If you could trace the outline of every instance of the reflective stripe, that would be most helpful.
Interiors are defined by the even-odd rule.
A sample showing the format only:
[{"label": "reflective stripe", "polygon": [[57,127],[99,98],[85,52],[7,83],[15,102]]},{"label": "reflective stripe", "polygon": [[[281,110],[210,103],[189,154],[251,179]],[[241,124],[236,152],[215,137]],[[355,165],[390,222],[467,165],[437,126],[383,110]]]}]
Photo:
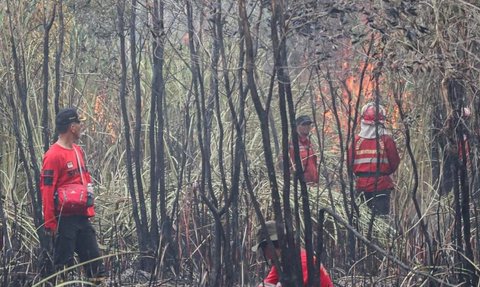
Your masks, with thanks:
[{"label": "reflective stripe", "polygon": [[[354,160],[354,164],[374,163],[378,163],[377,158],[359,158],[361,159],[356,159]],[[390,164],[389,163],[388,158],[380,158],[380,163]]]},{"label": "reflective stripe", "polygon": [[357,152],[356,150],[356,155],[360,155],[371,154],[376,155],[377,153],[377,151],[375,150],[358,150]]}]

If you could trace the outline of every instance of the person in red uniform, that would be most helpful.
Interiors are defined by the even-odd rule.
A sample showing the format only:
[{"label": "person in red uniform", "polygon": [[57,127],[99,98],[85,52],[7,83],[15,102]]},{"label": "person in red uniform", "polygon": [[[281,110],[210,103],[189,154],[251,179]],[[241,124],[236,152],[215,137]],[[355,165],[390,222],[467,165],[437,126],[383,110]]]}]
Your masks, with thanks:
[{"label": "person in red uniform", "polygon": [[[56,130],[59,135],[58,139],[44,155],[40,187],[42,198],[44,221],[44,226],[46,233],[54,238],[54,263],[57,270],[72,264],[74,252],[78,254],[81,263],[100,257],[100,253],[96,239],[95,231],[89,219],[95,215],[94,206],[87,207],[79,214],[64,212],[68,210],[60,209],[56,203],[57,190],[63,186],[70,184],[80,184],[85,185],[91,182],[91,177],[86,166],[83,149],[74,143],[79,140],[82,132],[82,126],[76,109],[69,108],[59,111],[56,117]],[[99,280],[106,275],[100,259],[84,265],[86,275],[94,280]]]},{"label": "person in red uniform", "polygon": [[362,108],[361,115],[361,129],[359,135],[355,137],[354,141],[347,154],[348,165],[352,168],[355,178],[356,190],[363,194],[364,198],[367,202],[368,207],[378,215],[385,215],[389,214],[390,206],[390,196],[391,192],[394,188],[393,180],[391,175],[396,171],[400,163],[400,159],[396,145],[393,139],[387,132],[384,126],[385,120],[385,110],[383,106],[379,105],[378,113],[375,103],[368,103]]},{"label": "person in red uniform", "polygon": [[[468,122],[470,121],[471,111],[469,107],[463,107],[461,110],[460,119],[455,120],[455,115],[453,112],[447,119],[445,128],[443,129],[443,133],[445,136],[445,141],[442,146],[443,150],[443,165],[440,190],[441,194],[445,195],[451,192],[454,188],[454,186],[460,184],[460,174],[457,170],[457,162],[461,167],[463,164],[463,149],[465,149],[467,173],[469,179],[472,179],[472,163],[470,159],[470,135],[468,127]],[[458,140],[457,137],[456,129],[460,127],[460,123],[463,131],[463,139]],[[462,147],[462,141],[464,147]]]},{"label": "person in red uniform", "polygon": [[[309,116],[303,115],[296,118],[296,130],[298,137],[299,151],[303,169],[304,173],[304,179],[307,184],[314,184],[318,183],[318,176],[317,155],[310,140],[310,132],[312,128],[312,121]],[[289,145],[289,151],[290,163],[292,168],[292,172],[296,171],[295,167],[294,146],[290,140]]]},{"label": "person in red uniform", "polygon": [[[256,252],[261,250],[266,260],[272,261],[275,253],[278,259],[281,254],[281,249],[279,244],[277,230],[275,221],[271,220],[266,222],[267,234],[272,242],[273,246],[267,244],[267,238],[260,225],[257,229],[256,238],[256,245],[252,246],[252,251]],[[279,275],[276,268],[273,264],[267,276],[257,287],[280,287],[282,286],[279,280]],[[326,269],[321,264],[320,269],[320,287],[332,287],[334,286],[330,277]],[[307,258],[306,251],[302,248],[300,253],[301,257],[303,280],[303,286],[307,286],[308,279]]]}]

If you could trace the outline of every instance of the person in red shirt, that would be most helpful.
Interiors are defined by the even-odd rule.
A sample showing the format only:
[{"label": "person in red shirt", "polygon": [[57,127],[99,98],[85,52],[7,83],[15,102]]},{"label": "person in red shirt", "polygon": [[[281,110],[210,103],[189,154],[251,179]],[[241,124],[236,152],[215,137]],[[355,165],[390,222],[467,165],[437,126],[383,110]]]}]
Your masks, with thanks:
[{"label": "person in red shirt", "polygon": [[[310,132],[312,128],[312,121],[309,116],[303,115],[296,118],[296,130],[298,138],[299,151],[303,169],[303,178],[307,184],[314,184],[318,183],[318,170],[317,155],[310,140]],[[289,155],[291,170],[292,174],[296,170],[295,166],[294,147],[293,142],[289,141]],[[282,166],[282,156],[278,162],[278,166]]]},{"label": "person in red shirt", "polygon": [[400,163],[400,159],[396,145],[393,139],[387,132],[384,126],[385,120],[385,109],[380,104],[378,111],[374,102],[366,104],[362,109],[361,116],[361,129],[359,135],[356,136],[347,154],[347,162],[350,168],[352,168],[355,178],[356,190],[363,194],[369,208],[379,215],[384,215],[389,214],[390,206],[390,196],[391,192],[394,188],[393,180],[391,175],[396,171]]},{"label": "person in red shirt", "polygon": [[[279,243],[276,222],[272,220],[266,222],[267,233],[263,232],[263,231],[260,225],[257,229],[256,238],[256,245],[252,246],[252,251],[256,252],[260,249],[267,261],[272,261],[275,254],[279,259],[281,254],[281,249]],[[273,264],[267,276],[257,287],[281,287],[278,271]],[[326,269],[321,264],[320,269],[320,287],[334,287],[333,283]],[[307,286],[308,281],[307,258],[306,251],[302,248],[300,253],[301,257],[303,280],[303,286]],[[272,243],[273,244],[269,246],[266,235],[267,234]]]},{"label": "person in red shirt", "polygon": [[[95,215],[94,206],[87,207],[79,213],[74,214],[58,207],[58,189],[69,184],[86,185],[92,181],[86,165],[83,150],[75,142],[79,140],[82,130],[82,126],[76,109],[68,108],[60,111],[56,117],[56,130],[59,135],[58,139],[44,155],[41,175],[40,188],[42,199],[44,222],[44,226],[46,233],[54,238],[54,263],[57,270],[73,263],[74,251],[78,254],[81,263],[100,257],[100,253],[96,239],[95,231],[89,219]],[[98,279],[105,276],[102,260],[98,260],[84,265],[87,277]]]},{"label": "person in red shirt", "polygon": [[[446,125],[442,130],[444,138],[440,142],[443,152],[443,159],[442,164],[443,164],[440,188],[440,192],[443,196],[449,193],[454,189],[454,186],[460,184],[460,170],[457,171],[457,162],[461,168],[463,165],[463,150],[465,150],[466,160],[467,175],[470,180],[472,177],[472,163],[470,159],[470,146],[469,142],[471,137],[469,132],[468,125],[471,115],[471,110],[467,107],[463,107],[461,110],[460,119],[454,112],[447,118]],[[457,139],[457,134],[456,129],[462,127],[463,135],[461,140]]]}]

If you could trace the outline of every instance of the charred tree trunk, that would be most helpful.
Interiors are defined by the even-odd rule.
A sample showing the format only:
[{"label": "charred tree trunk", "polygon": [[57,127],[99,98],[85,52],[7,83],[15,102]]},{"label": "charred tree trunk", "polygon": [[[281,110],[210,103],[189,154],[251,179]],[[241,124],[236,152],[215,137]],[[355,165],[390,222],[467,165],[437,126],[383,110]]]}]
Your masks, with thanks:
[{"label": "charred tree trunk", "polygon": [[[347,135],[346,139],[345,150],[354,149],[355,141],[355,137],[359,114],[360,104],[364,90],[364,80],[366,76],[368,65],[369,67],[374,45],[374,34],[372,34],[370,39],[363,66],[360,74],[358,91],[351,91],[343,80],[342,83],[349,96],[349,107],[352,107],[352,93],[355,93],[356,99],[353,111],[349,110],[349,118]],[[354,154],[352,154],[351,161],[347,163],[347,170],[349,181],[348,197],[346,191],[346,184],[343,179],[343,175],[341,181],[343,198],[348,221],[351,226],[356,226],[354,220],[355,216],[359,217],[359,210],[355,200],[354,175],[353,170]],[[351,263],[356,261],[356,240],[351,231],[348,231],[348,255],[346,259]],[[330,79],[329,82],[330,90],[333,86]],[[340,166],[341,173],[343,173],[343,166]],[[342,153],[341,158],[344,159],[344,154]]]},{"label": "charred tree trunk", "polygon": [[[58,0],[58,17],[59,32],[58,37],[57,50],[55,56],[55,76],[54,99],[54,106],[55,116],[59,111],[59,103],[62,77],[61,76],[61,68],[62,58],[64,46],[65,31],[65,27],[63,9],[63,0]],[[55,132],[54,141],[56,141],[57,137]]]},{"label": "charred tree trunk", "polygon": [[[307,254],[307,271],[313,276],[309,276],[308,286],[314,286],[314,280],[318,278],[318,271],[314,270],[313,255],[313,249],[311,217],[309,198],[301,160],[298,142],[298,135],[296,131],[295,113],[288,69],[286,40],[287,32],[286,30],[284,1],[271,1],[272,7],[271,35],[273,47],[275,70],[277,75],[280,111],[282,122],[282,136],[283,158],[286,159],[290,156],[288,150],[289,145],[288,140],[288,123],[290,124],[292,139],[292,143],[294,147],[294,158],[296,169],[294,178],[295,188],[295,209],[296,225],[300,227],[299,216],[298,199],[296,183],[300,183],[305,232],[305,246]],[[303,279],[300,258],[300,239],[295,243],[295,233],[293,229],[293,218],[290,206],[290,181],[289,170],[290,172],[289,160],[284,160],[283,159],[284,180],[285,184],[283,189],[285,222],[287,242],[282,254],[284,267],[287,279],[284,283],[299,286],[303,284]],[[288,121],[287,114],[290,120]]]},{"label": "charred tree trunk", "polygon": [[[218,238],[215,238],[215,243],[212,247],[212,255],[214,262],[211,279],[212,286],[231,285],[232,283],[228,284],[222,281],[222,260],[226,267],[225,273],[229,274],[233,273],[230,255],[230,233],[225,231],[220,219],[226,213],[230,204],[230,191],[227,183],[224,158],[224,129],[221,112],[219,92],[219,74],[218,69],[220,54],[220,38],[219,31],[217,27],[221,24],[222,18],[221,2],[219,1],[212,7],[211,16],[213,20],[212,39],[213,37],[211,52],[210,73],[211,71],[210,88],[210,98],[209,102],[213,102],[215,114],[217,119],[218,130],[219,134],[218,141],[219,146],[217,151],[218,157],[218,161],[224,201],[224,208],[213,218],[218,218],[219,220],[215,222],[215,233]],[[207,117],[208,127],[211,131],[213,124],[211,112]],[[208,137],[207,146],[211,146],[211,133],[209,130]],[[206,111],[211,111],[210,103]],[[229,225],[227,220],[226,226]]]},{"label": "charred tree trunk", "polygon": [[[246,162],[245,144],[243,139],[245,132],[245,108],[246,96],[249,88],[244,86],[242,69],[238,69],[237,76],[238,80],[239,104],[238,112],[237,112],[232,98],[233,94],[233,87],[231,86],[228,74],[227,59],[224,46],[223,36],[220,36],[220,48],[222,59],[225,87],[228,99],[228,103],[235,131],[235,157],[232,174],[232,196],[231,233],[234,236],[231,241],[231,258],[233,262],[233,270],[239,270],[241,264],[243,264],[243,258],[238,258],[238,254],[243,254],[240,249],[240,244],[241,238],[237,236],[239,228],[239,206],[240,180],[242,165],[245,160],[245,165],[243,169],[247,169]],[[243,67],[245,59],[245,51],[243,41],[239,44],[238,67]],[[244,34],[241,28],[239,30],[239,38],[242,39]],[[223,35],[223,31],[219,30],[219,35]],[[244,177],[248,172],[244,170]],[[229,274],[227,273],[227,283]]]},{"label": "charred tree trunk", "polygon": [[[339,169],[340,182],[345,212],[350,225],[354,226],[355,213],[358,215],[358,213],[355,201],[355,194],[353,186],[353,170],[349,168],[350,184],[349,194],[346,193],[346,183],[343,177],[343,164],[340,164]],[[333,79],[331,78],[330,71],[326,70],[326,76],[333,109],[333,112],[338,129],[341,131],[340,126],[340,121],[337,108],[336,99],[336,92],[337,88],[333,85]],[[356,261],[356,240],[351,231],[347,231],[348,243],[348,255],[346,259],[352,263]],[[357,112],[362,93],[362,85],[360,84],[357,99],[356,110]],[[338,132],[338,140],[342,147],[344,141],[342,132]],[[360,81],[362,84],[365,73],[367,64],[365,64],[361,74]],[[354,122],[352,130],[352,145],[353,147],[354,138],[353,134],[355,130],[356,119],[354,116]],[[343,148],[341,151],[341,160],[344,160]],[[348,148],[348,137],[346,146]],[[351,163],[347,164],[352,167]]]},{"label": "charred tree trunk", "polygon": [[[190,95],[185,102],[183,116],[184,114],[184,127],[183,132],[184,137],[183,142],[181,146],[181,157],[180,164],[177,171],[178,175],[177,188],[174,201],[173,206],[170,217],[172,221],[177,223],[177,226],[180,222],[180,218],[178,217],[180,212],[179,203],[180,197],[186,176],[186,167],[188,162],[187,155],[189,153],[190,145],[190,140],[189,136],[191,133],[191,121],[190,108],[189,104],[191,100],[191,92]],[[172,248],[175,248],[174,253],[176,257],[174,259],[174,267],[176,272],[180,271],[180,267],[181,267],[179,258],[177,257],[178,251],[176,245],[172,244]],[[175,234],[172,238],[175,242],[179,242],[181,239],[181,234],[179,234],[179,228],[177,228]]]},{"label": "charred tree trunk", "polygon": [[[155,59],[155,48],[152,57],[154,62],[152,69],[152,84],[150,102],[149,128],[148,139],[149,143],[150,161],[149,170],[150,183],[149,190],[151,198],[151,214],[157,214],[158,190],[157,167],[157,155],[156,128],[155,124],[157,119],[157,106],[159,101],[158,98],[158,91],[154,87],[153,83],[158,83],[158,70],[156,67],[155,61],[159,59]],[[156,230],[158,233],[158,225]],[[150,231],[154,230],[151,227]]]},{"label": "charred tree trunk", "polygon": [[164,41],[163,4],[162,0],[156,0],[154,4],[153,20],[154,24],[153,32],[155,36],[153,47],[153,62],[152,97],[156,97],[156,116],[157,120],[156,147],[155,156],[156,154],[156,175],[158,182],[157,190],[152,193],[152,202],[151,206],[152,210],[152,222],[151,235],[157,245],[159,238],[158,216],[157,213],[157,203],[159,203],[160,221],[167,220],[166,201],[165,179],[164,138],[164,120],[163,109],[165,92],[164,87],[163,68],[164,62],[163,58],[164,54]]},{"label": "charred tree trunk", "polygon": [[49,40],[51,27],[52,27],[55,18],[56,6],[55,2],[52,9],[52,14],[50,19],[46,20],[47,14],[46,7],[44,7],[44,13],[43,26],[44,30],[43,41],[43,64],[42,68],[43,76],[43,99],[42,122],[43,146],[44,152],[46,152],[50,145],[49,136],[50,138],[50,132],[48,118],[48,98],[49,76],[49,58],[50,42]]},{"label": "charred tree trunk", "polygon": [[[32,205],[34,212],[34,221],[35,225],[38,229],[37,234],[40,241],[40,255],[36,264],[39,267],[42,277],[50,275],[53,268],[53,262],[48,260],[51,246],[50,245],[50,238],[46,236],[43,228],[41,227],[43,223],[43,218],[41,212],[41,201],[39,202],[34,198],[37,190],[34,186],[34,181],[32,178],[31,171],[28,167],[28,157],[26,149],[23,143],[25,141],[22,137],[19,125],[21,121],[17,112],[19,107],[14,103],[13,90],[8,96],[8,101],[12,111],[12,128],[17,142],[20,161],[24,165],[24,169],[27,181],[27,187],[32,201]],[[36,214],[40,211],[40,215]]]},{"label": "charred tree trunk", "polygon": [[[207,103],[205,103],[205,94],[200,69],[198,52],[195,48],[193,40],[193,19],[191,3],[187,1],[187,12],[189,28],[189,44],[190,50],[194,92],[197,112],[197,121],[198,139],[202,154],[202,180],[199,187],[200,195],[203,201],[209,209],[214,219],[213,245],[211,246],[212,262],[213,260],[208,284],[211,286],[218,286],[229,285],[222,280],[222,262],[230,262],[230,238],[229,231],[225,232],[221,219],[227,212],[235,194],[229,188],[226,179],[226,173],[224,167],[224,150],[223,146],[224,134],[224,129],[221,117],[219,90],[218,70],[218,66],[220,55],[220,43],[222,40],[220,35],[222,31],[221,20],[221,4],[219,1],[212,9],[212,18],[214,26],[212,30],[212,36],[213,40],[210,67],[211,74],[210,87],[210,94]],[[220,169],[220,177],[222,185],[224,203],[222,207],[214,192],[212,184],[211,167],[211,147],[212,112],[215,112],[219,129],[219,140],[218,157]],[[226,281],[231,280],[233,271],[231,263],[226,272],[227,276]],[[209,192],[203,191],[206,187]],[[238,186],[238,179],[236,185]]]},{"label": "charred tree trunk", "polygon": [[125,22],[124,18],[125,6],[125,0],[117,0],[117,31],[120,43],[120,59],[121,69],[120,90],[119,95],[125,139],[126,159],[127,181],[127,187],[129,191],[132,202],[132,210],[138,238],[139,242],[139,247],[141,254],[140,265],[143,270],[150,270],[152,266],[151,253],[152,252],[149,244],[149,240],[147,226],[143,220],[147,220],[140,217],[137,197],[135,189],[132,160],[132,155],[130,139],[130,126],[127,109],[127,101],[126,97],[127,93],[127,69],[125,41]]},{"label": "charred tree trunk", "polygon": [[[245,102],[242,90],[243,86],[239,85],[240,96],[237,110],[232,99],[233,91],[230,82],[228,71],[228,63],[225,51],[223,31],[223,24],[221,0],[217,0],[216,4],[219,10],[215,17],[215,27],[218,40],[219,52],[222,59],[223,69],[223,80],[225,87],[226,95],[232,121],[232,128],[236,131],[231,133],[234,138],[233,145],[233,153],[231,172],[231,180],[230,195],[225,194],[225,198],[229,197],[229,202],[225,206],[231,205],[231,213],[227,213],[227,225],[225,233],[225,254],[224,265],[228,266],[225,271],[225,286],[232,286],[236,279],[235,274],[235,270],[239,270],[239,259],[236,255],[240,253],[239,244],[240,238],[237,237],[239,225],[238,214],[238,202],[240,186],[241,162],[244,156],[243,133]],[[219,97],[217,93],[217,118],[220,114],[220,106]],[[221,161],[219,166],[224,166]],[[242,52],[243,46],[240,47]],[[226,183],[223,185],[226,187]]]},{"label": "charred tree trunk", "polygon": [[[49,139],[51,131],[50,132],[49,123],[48,95],[49,89],[49,71],[50,37],[50,31],[54,22],[56,10],[56,3],[54,3],[52,10],[50,19],[47,20],[47,10],[44,6],[43,23],[44,32],[43,39],[43,63],[42,67],[43,77],[43,88],[42,125],[43,151],[46,152],[51,144]],[[53,269],[53,265],[50,259],[50,254],[48,254],[50,250],[50,242],[46,238],[44,243],[47,248],[43,250],[40,256],[42,262],[41,264],[44,275],[50,274]],[[41,206],[41,200],[37,203]],[[38,189],[40,187],[37,185]]]},{"label": "charred tree trunk", "polygon": [[141,90],[140,77],[137,59],[136,19],[137,7],[137,0],[132,0],[131,4],[130,25],[130,56],[132,73],[132,77],[135,99],[135,125],[133,159],[134,159],[136,187],[138,192],[141,221],[144,224],[148,222],[146,208],[142,177],[142,158],[141,131],[142,121],[141,112],[142,108],[141,103],[141,96],[142,98]]},{"label": "charred tree trunk", "polygon": [[[240,20],[240,28],[241,32],[244,36],[244,40],[246,60],[245,66],[248,87],[257,115],[259,119],[265,160],[272,196],[274,214],[277,225],[279,241],[283,245],[282,254],[287,254],[285,248],[287,240],[283,228],[279,228],[285,224],[282,212],[279,190],[275,175],[274,161],[270,144],[268,113],[271,97],[267,99],[266,107],[264,108],[258,92],[255,77],[255,60],[252,35],[250,29],[246,8],[246,4],[245,0],[239,0],[238,5]],[[274,263],[277,268],[280,277],[286,279],[282,282],[288,286],[293,284],[292,277],[290,269],[281,268],[278,260],[274,260]],[[263,217],[259,217],[263,227],[265,229],[264,221]],[[244,164],[244,169],[248,166]],[[246,171],[243,172],[247,175]],[[259,215],[257,211],[257,216]]]},{"label": "charred tree trunk", "polygon": [[195,98],[196,116],[196,122],[198,142],[201,154],[201,179],[198,188],[199,194],[202,200],[207,206],[211,212],[214,218],[213,246],[211,248],[212,258],[213,262],[211,267],[211,271],[208,282],[209,286],[219,286],[220,282],[220,272],[219,267],[221,243],[221,224],[219,215],[217,211],[218,205],[218,201],[213,190],[211,176],[210,153],[210,147],[209,143],[210,133],[209,112],[205,103],[205,92],[202,74],[199,61],[199,53],[195,45],[194,38],[195,37],[194,30],[192,1],[188,0],[186,4],[190,58],[193,92]]},{"label": "charred tree trunk", "polygon": [[[402,97],[403,91],[403,87],[399,87],[394,93],[395,99],[401,119],[404,124],[405,132],[405,144],[408,154],[410,158],[412,168],[413,176],[412,199],[422,232],[425,238],[428,252],[427,255],[427,260],[426,264],[430,266],[434,266],[434,262],[433,255],[435,251],[433,247],[431,236],[428,230],[429,230],[428,225],[425,221],[417,198],[417,194],[419,182],[418,168],[417,165],[411,144],[410,127],[408,126],[405,113],[403,109],[403,101]],[[403,83],[398,85],[403,86]],[[434,284],[431,281],[430,285]],[[378,81],[376,84],[378,85]]]},{"label": "charred tree trunk", "polygon": [[465,93],[465,89],[462,80],[458,79],[447,79],[445,83],[447,95],[451,105],[453,113],[449,123],[451,129],[449,132],[454,142],[455,163],[454,168],[455,182],[454,186],[455,198],[455,218],[456,226],[455,231],[456,235],[457,249],[463,268],[468,271],[468,274],[460,274],[460,281],[472,286],[478,285],[479,275],[473,263],[474,259],[472,245],[470,214],[470,190],[467,166],[467,151],[468,138],[465,129],[464,118],[462,118],[463,112]]},{"label": "charred tree trunk", "polygon": [[[11,107],[13,115],[13,128],[20,155],[20,159],[23,164],[26,178],[28,192],[30,197],[33,213],[34,222],[40,242],[40,246],[42,255],[38,257],[37,266],[39,266],[43,276],[49,271],[44,269],[45,265],[43,254],[49,251],[49,242],[42,227],[43,221],[41,196],[39,189],[40,172],[34,147],[34,143],[27,103],[27,87],[25,66],[22,65],[23,61],[23,56],[19,55],[15,38],[13,24],[10,7],[10,1],[7,1],[7,5],[8,25],[10,34],[9,37],[10,42],[14,68],[13,73],[16,93],[20,101],[20,107],[17,106],[13,95],[14,91],[13,87],[9,96],[9,104]],[[27,138],[23,138],[19,125],[22,121],[18,112],[22,112]],[[23,146],[25,141],[27,141],[27,147]]]},{"label": "charred tree trunk", "polygon": [[[154,24],[153,26],[154,42],[153,47],[154,75],[152,81],[152,97],[155,97],[156,107],[157,129],[155,157],[156,155],[156,173],[158,188],[158,193],[153,190],[152,197],[151,213],[152,223],[151,234],[156,252],[160,251],[165,252],[168,266],[174,265],[174,259],[176,256],[173,247],[172,235],[173,231],[172,223],[172,219],[167,216],[167,201],[166,178],[164,133],[166,117],[166,107],[164,69],[164,52],[165,38],[164,15],[164,0],[158,0],[154,2],[153,20]],[[160,221],[158,219],[156,203],[159,202]],[[161,222],[159,227],[157,222]],[[155,205],[153,200],[155,197]]]},{"label": "charred tree trunk", "polygon": [[[21,64],[25,62],[18,53],[17,49],[17,45],[15,41],[13,25],[10,15],[10,11],[7,11],[9,15],[10,34],[10,41],[14,67],[14,81],[17,94],[21,104],[19,109],[22,113],[26,131],[27,139],[27,145],[25,153],[25,158],[24,166],[27,176],[29,184],[29,189],[33,206],[35,226],[39,228],[42,224],[41,197],[40,192],[38,192],[40,175],[40,171],[38,166],[36,153],[35,153],[33,137],[28,108],[27,97],[28,99],[27,90],[26,74],[25,67]],[[19,134],[19,138],[17,138],[19,146],[23,146],[23,140],[21,136],[20,130],[18,130]],[[18,109],[15,105],[15,101],[11,100],[12,109]],[[17,117],[16,124],[20,123],[20,117]],[[9,1],[7,1],[7,7],[9,7]],[[33,173],[33,180],[32,177],[32,171]]]},{"label": "charred tree trunk", "polygon": [[438,188],[440,194],[443,194],[442,174],[441,172],[442,170],[441,165],[443,161],[441,155],[445,144],[442,138],[441,130],[443,126],[443,120],[438,116],[444,113],[440,103],[434,105],[432,113],[432,127],[431,131],[432,143],[430,150],[432,165],[432,177],[434,180],[433,185]]}]

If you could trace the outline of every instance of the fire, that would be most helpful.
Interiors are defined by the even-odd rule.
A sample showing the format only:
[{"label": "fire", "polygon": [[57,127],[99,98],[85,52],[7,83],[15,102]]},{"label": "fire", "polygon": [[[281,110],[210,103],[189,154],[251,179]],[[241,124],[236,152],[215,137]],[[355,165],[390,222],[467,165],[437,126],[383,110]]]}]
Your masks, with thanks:
[{"label": "fire", "polygon": [[[357,99],[359,95],[357,94],[360,92],[363,94],[366,101],[372,100],[374,98],[373,94],[375,89],[375,83],[373,79],[372,72],[374,68],[371,63],[360,63],[358,67],[362,67],[357,71],[353,72],[357,74],[353,76],[351,71],[354,70],[349,67],[349,63],[345,62],[344,65],[345,76],[346,76],[344,80],[346,88],[343,91],[343,96],[345,99],[350,91],[354,99]],[[368,65],[365,68],[365,73],[363,79],[361,79],[361,71],[364,67],[364,65]],[[362,90],[360,91],[360,85]]]},{"label": "fire", "polygon": [[[111,121],[111,117],[108,117],[108,111],[112,109],[108,109],[108,104],[107,100],[108,98],[106,89],[102,89],[95,98],[94,111],[94,115],[96,122],[100,124],[100,126],[105,126],[106,132],[110,137],[111,143],[114,143],[118,137],[118,133],[114,123]],[[95,125],[92,125],[92,130],[94,131],[96,127]]]},{"label": "fire", "polygon": [[[374,65],[370,63],[360,63],[357,67],[359,68],[353,68],[349,62],[345,61],[341,65],[342,69],[332,76],[332,81],[334,81],[333,88],[337,90],[332,93],[341,96],[336,98],[336,106],[340,122],[340,126],[343,131],[346,131],[348,126],[349,121],[353,119],[354,113],[355,105],[359,96],[361,95],[363,99],[361,104],[374,99],[375,86],[375,82],[372,75]],[[325,112],[325,121],[332,124],[325,124],[325,133],[337,134],[336,120],[330,103],[328,108]],[[317,103],[321,104],[326,98],[329,103],[331,101],[331,92],[327,80],[323,80],[320,85],[317,91]],[[361,78],[362,68],[365,68],[365,72],[363,78]]]}]

